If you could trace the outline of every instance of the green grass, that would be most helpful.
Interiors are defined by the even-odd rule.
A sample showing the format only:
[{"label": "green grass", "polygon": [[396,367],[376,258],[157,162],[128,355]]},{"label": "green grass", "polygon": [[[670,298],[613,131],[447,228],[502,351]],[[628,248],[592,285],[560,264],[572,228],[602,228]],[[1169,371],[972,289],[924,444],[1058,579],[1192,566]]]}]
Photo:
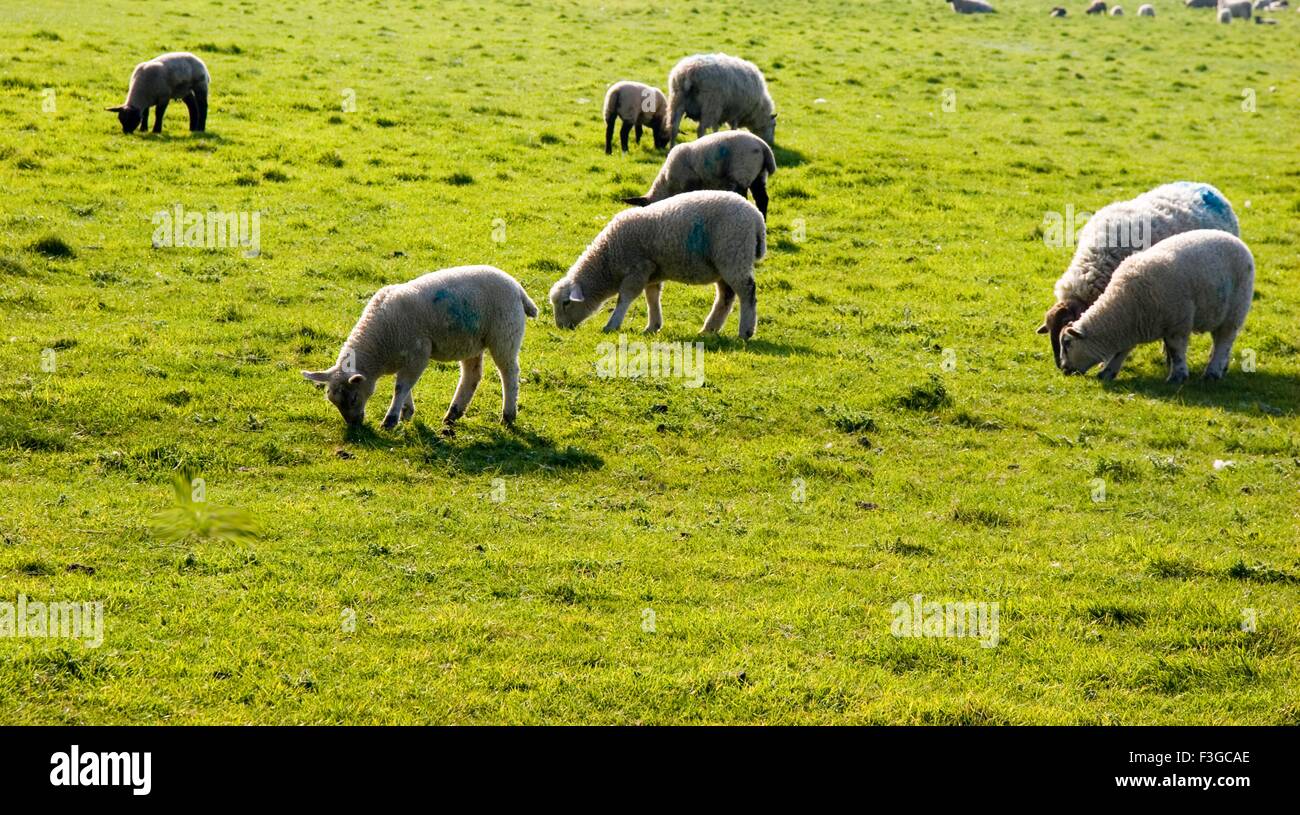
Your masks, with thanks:
[{"label": "green grass", "polygon": [[[1300,14],[1279,14],[1280,26],[1215,25],[1211,13],[1161,0],[1157,18],[1047,18],[1047,4],[1001,0],[997,16],[961,17],[939,3],[754,3],[731,12],[709,3],[399,3],[383,13],[340,0],[278,7],[177,0],[161,18],[135,3],[0,0],[8,47],[0,57],[0,558],[0,597],[105,601],[105,644],[94,650],[66,640],[0,639],[0,723],[648,722],[883,723],[1299,723],[1300,250],[1296,110]],[[606,158],[599,107],[607,83],[624,77],[661,84],[678,57],[707,49],[743,54],[765,68],[780,114],[768,257],[760,268],[757,339],[705,338],[705,385],[596,377],[601,318],[563,333],[544,315],[528,328],[518,430],[501,429],[494,372],[453,438],[437,432],[456,379],[453,365],[430,368],[417,390],[418,422],[391,433],[377,429],[389,382],[371,404],[372,429],[347,437],[337,413],[297,372],[326,365],[377,287],[450,265],[491,262],[516,276],[538,302],[627,196],[644,193],[662,158],[648,146]],[[1139,348],[1115,383],[1059,375],[1035,329],[1071,252],[1040,240],[1044,213],[1097,207],[1177,178],[1211,181],[1232,200],[1258,264],[1256,304],[1236,347],[1255,351],[1259,369],[1213,384],[1164,385],[1160,348]],[[135,61],[185,47],[201,53],[214,77],[208,134],[188,134],[184,105],[172,103],[163,135],[123,136],[113,115]],[[261,251],[151,247],[154,213],[175,208],[261,212]],[[893,638],[890,605],[920,593],[930,600],[1000,603],[1000,640]],[[663,339],[695,341],[712,290],[668,286]],[[173,494],[172,476],[187,469],[204,477],[208,510]],[[1209,340],[1195,338],[1190,359],[1203,367]],[[1257,631],[1241,631],[1244,609],[1256,610]],[[643,300],[625,325],[640,330]]]}]

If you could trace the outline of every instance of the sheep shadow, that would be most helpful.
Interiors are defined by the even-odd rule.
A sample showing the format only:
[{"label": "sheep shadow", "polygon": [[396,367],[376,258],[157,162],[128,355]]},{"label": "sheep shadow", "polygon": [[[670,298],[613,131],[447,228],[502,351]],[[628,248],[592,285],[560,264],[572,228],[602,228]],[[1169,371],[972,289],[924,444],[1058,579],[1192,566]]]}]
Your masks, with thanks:
[{"label": "sheep shadow", "polygon": [[1300,375],[1257,371],[1248,373],[1232,369],[1223,380],[1209,381],[1200,378],[1200,373],[1194,368],[1190,380],[1180,384],[1167,383],[1163,373],[1138,373],[1128,377],[1122,372],[1117,379],[1101,383],[1106,391],[1119,394],[1130,393],[1156,399],[1174,399],[1189,406],[1206,407],[1232,412],[1261,416],[1294,416],[1300,409]]},{"label": "sheep shadow", "polygon": [[775,155],[778,172],[782,168],[791,168],[800,166],[807,162],[807,156],[799,150],[779,145],[772,148]]},{"label": "sheep shadow", "polygon": [[712,335],[694,335],[693,340],[703,342],[705,352],[748,352],[771,356],[784,357],[814,353],[812,349],[802,345],[773,341],[761,338],[741,339],[737,335],[714,334]]},{"label": "sheep shadow", "polygon": [[[476,422],[461,422],[453,429],[430,427],[418,418],[390,433],[378,433],[369,424],[345,430],[345,441],[356,446],[374,449],[406,448],[416,453],[425,464],[445,466],[464,472],[515,475],[531,472],[596,470],[604,467],[604,460],[596,455],[572,446],[559,447],[549,438],[517,426],[484,428]],[[470,439],[467,443],[459,442],[461,437]]]}]

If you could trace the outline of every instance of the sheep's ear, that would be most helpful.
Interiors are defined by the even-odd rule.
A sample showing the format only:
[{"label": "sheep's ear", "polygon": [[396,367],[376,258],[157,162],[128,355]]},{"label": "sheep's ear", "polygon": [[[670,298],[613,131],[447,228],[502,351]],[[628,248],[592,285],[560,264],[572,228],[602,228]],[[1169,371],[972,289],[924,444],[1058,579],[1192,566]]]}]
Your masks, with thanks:
[{"label": "sheep's ear", "polygon": [[121,112],[127,108],[123,105],[117,105],[119,106],[110,107],[106,108],[106,111],[113,112]]},{"label": "sheep's ear", "polygon": [[354,386],[358,385],[365,381],[365,376],[359,373],[354,373],[348,380],[348,384]]},{"label": "sheep's ear", "polygon": [[567,299],[571,302],[584,302],[584,296],[578,284],[575,283],[571,288]]},{"label": "sheep's ear", "polygon": [[1049,332],[1049,328],[1046,322],[1043,322],[1036,330],[1036,334],[1045,334]]},{"label": "sheep's ear", "polygon": [[328,372],[324,371],[315,372],[303,370],[301,372],[304,379],[318,385],[325,385],[329,380],[330,376]]},{"label": "sheep's ear", "polygon": [[1062,333],[1078,339],[1083,339],[1084,335],[1081,331],[1074,327],[1074,323],[1069,323],[1064,329]]},{"label": "sheep's ear", "polygon": [[624,203],[635,206],[647,206],[650,202],[648,197],[643,196],[641,197],[632,197],[623,199]]}]

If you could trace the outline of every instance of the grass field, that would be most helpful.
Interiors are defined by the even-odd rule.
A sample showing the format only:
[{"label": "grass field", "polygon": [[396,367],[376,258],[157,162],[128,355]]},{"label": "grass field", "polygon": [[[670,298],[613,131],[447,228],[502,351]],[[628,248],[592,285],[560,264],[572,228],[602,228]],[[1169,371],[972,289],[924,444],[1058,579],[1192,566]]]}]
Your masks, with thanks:
[{"label": "grass field", "polygon": [[[0,51],[0,600],[103,600],[105,642],[96,649],[68,639],[0,638],[0,723],[1300,723],[1300,233],[1300,13],[1277,14],[1278,26],[1216,25],[1211,12],[1157,0],[1157,19],[1088,17],[1047,18],[1048,2],[1001,0],[997,16],[961,17],[937,0],[721,4],[631,2],[165,3],[0,0],[6,43]],[[325,367],[376,288],[454,264],[492,263],[517,277],[538,303],[627,196],[643,194],[663,158],[648,145],[605,157],[599,107],[607,83],[627,77],[661,86],[679,57],[714,49],[743,55],[765,69],[779,112],[767,258],[758,269],[758,335],[705,337],[705,383],[596,377],[601,316],[570,333],[555,328],[547,305],[525,338],[518,427],[503,429],[494,368],[454,437],[438,427],[458,375],[453,365],[432,366],[416,390],[416,423],[379,430],[391,382],[380,384],[365,431],[352,434],[298,370]],[[1073,249],[1044,244],[1044,213],[1089,210],[1178,178],[1214,183],[1233,203],[1257,263],[1256,299],[1225,382],[1166,385],[1159,345],[1141,347],[1114,383],[1059,375],[1036,328]],[[207,134],[187,133],[185,106],[172,103],[163,135],[122,135],[113,114],[135,63],[167,50],[195,50],[214,76]],[[1000,604],[1000,640],[892,637],[891,605],[913,597]],[[153,248],[154,213],[175,209],[260,213],[260,257],[229,248]],[[245,512],[258,536],[159,533],[176,472],[202,475],[208,505]],[[663,340],[696,341],[713,289],[667,286]],[[1188,360],[1198,375],[1210,343],[1198,336]],[[634,342],[646,315],[640,300],[624,327]]]}]

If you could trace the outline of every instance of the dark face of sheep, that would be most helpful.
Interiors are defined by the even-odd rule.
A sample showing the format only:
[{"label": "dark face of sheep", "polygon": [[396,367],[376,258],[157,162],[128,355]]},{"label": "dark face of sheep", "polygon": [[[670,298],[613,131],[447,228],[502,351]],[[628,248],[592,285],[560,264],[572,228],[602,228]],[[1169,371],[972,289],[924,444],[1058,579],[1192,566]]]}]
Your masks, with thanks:
[{"label": "dark face of sheep", "polygon": [[1062,332],[1060,340],[1061,346],[1059,361],[1059,365],[1064,375],[1086,374],[1088,370],[1103,361],[1088,348],[1085,335],[1071,325],[1066,326]]},{"label": "dark face of sheep", "polygon": [[662,149],[668,145],[671,139],[670,129],[667,121],[661,120],[652,127],[652,132],[655,149]]},{"label": "dark face of sheep", "polygon": [[364,424],[366,405],[375,388],[375,381],[359,373],[348,374],[340,369],[335,368],[327,371],[315,372],[302,371],[302,375],[305,379],[325,388],[327,398],[339,411],[348,426],[355,427]]},{"label": "dark face of sheep", "polygon": [[1066,326],[1081,316],[1083,309],[1077,301],[1071,300],[1055,304],[1046,313],[1043,324],[1038,327],[1037,334],[1049,334],[1052,346],[1054,362],[1060,367],[1061,351],[1061,333]]},{"label": "dark face of sheep", "polygon": [[757,134],[770,146],[774,146],[774,140],[777,117],[777,114],[773,114],[768,122]]},{"label": "dark face of sheep", "polygon": [[119,121],[124,133],[129,134],[135,131],[140,125],[142,118],[142,112],[134,108],[124,105],[107,108],[108,111],[117,113]]}]

